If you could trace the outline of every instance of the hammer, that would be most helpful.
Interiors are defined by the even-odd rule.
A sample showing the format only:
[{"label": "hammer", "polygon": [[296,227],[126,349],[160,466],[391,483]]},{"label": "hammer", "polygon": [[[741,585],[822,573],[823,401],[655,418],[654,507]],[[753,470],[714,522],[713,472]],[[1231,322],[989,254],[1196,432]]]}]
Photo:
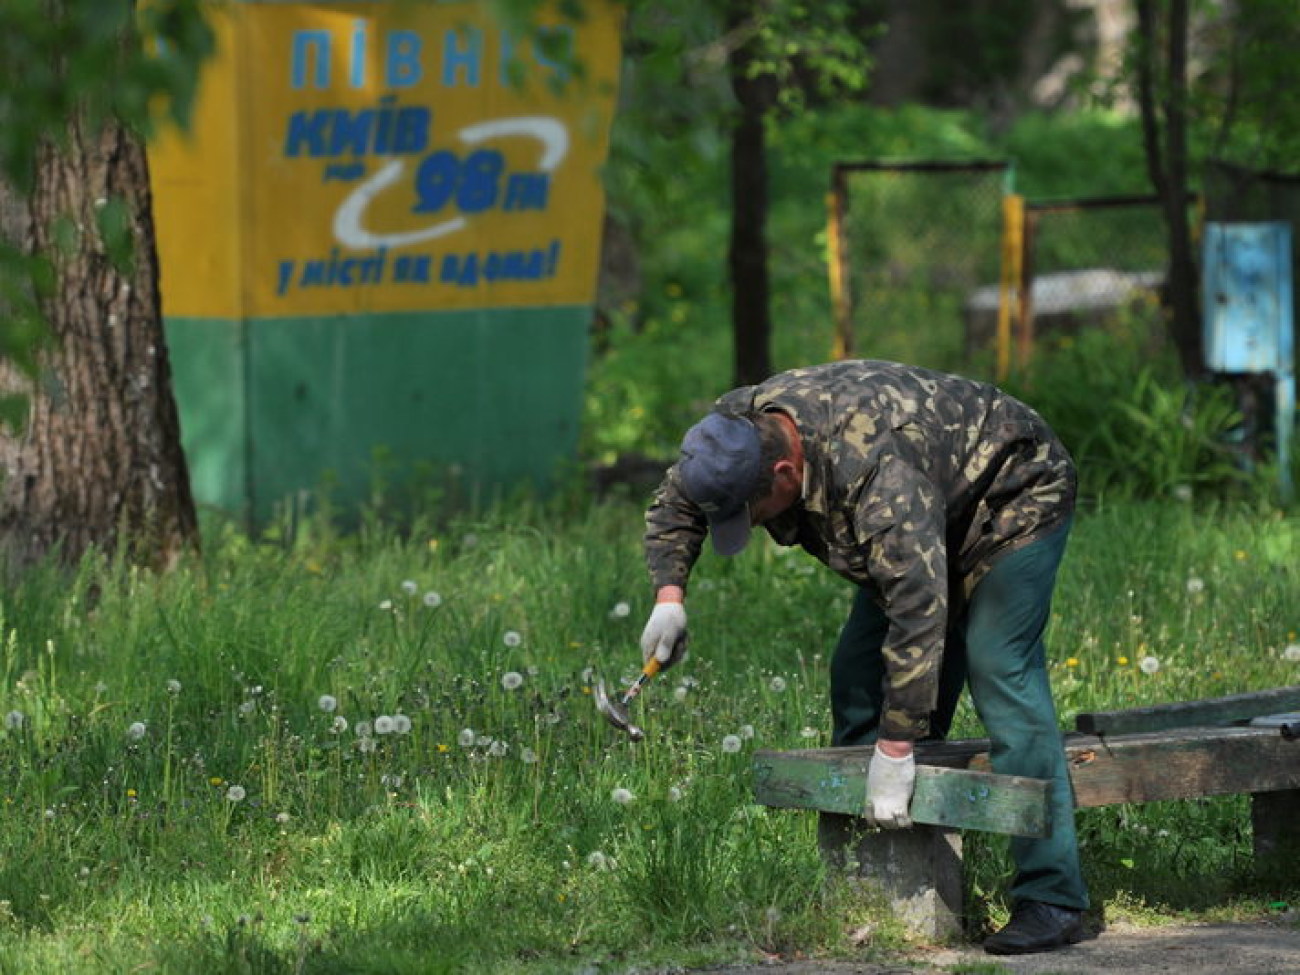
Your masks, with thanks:
[{"label": "hammer", "polygon": [[641,741],[645,735],[641,728],[631,723],[627,707],[637,696],[648,681],[658,673],[661,668],[661,662],[653,655],[646,664],[635,682],[616,700],[608,694],[603,679],[598,679],[593,690],[595,702],[598,710],[614,727],[626,732],[632,741]]}]

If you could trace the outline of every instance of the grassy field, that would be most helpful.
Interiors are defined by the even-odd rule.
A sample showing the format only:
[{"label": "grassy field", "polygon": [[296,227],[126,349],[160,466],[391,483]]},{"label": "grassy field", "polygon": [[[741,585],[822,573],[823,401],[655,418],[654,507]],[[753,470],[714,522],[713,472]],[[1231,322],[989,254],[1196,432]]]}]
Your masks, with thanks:
[{"label": "grassy field", "polygon": [[[816,850],[814,816],[753,806],[748,761],[753,748],[824,745],[828,728],[825,663],[851,592],[805,556],[758,544],[733,561],[704,557],[691,594],[693,656],[652,684],[639,705],[648,740],[632,745],[603,723],[590,702],[594,676],[629,681],[640,663],[636,640],[650,599],[639,556],[640,505],[624,500],[589,506],[557,500],[400,535],[375,524],[347,539],[308,525],[293,537],[258,541],[216,531],[204,559],[164,579],[90,562],[73,578],[41,573],[4,595],[0,751],[5,815],[0,820],[0,969],[6,972],[331,972],[548,971],[716,960],[755,951],[844,951],[848,931],[874,919],[880,947],[892,943],[888,921],[825,877]],[[1051,633],[1051,666],[1064,725],[1080,710],[1159,702],[1300,683],[1296,518],[1227,507],[1129,503],[1084,511],[1064,567]],[[1088,811],[1081,815],[1085,862],[1095,898],[1111,912],[1142,916],[1261,911],[1300,894],[1251,879],[1247,806],[1234,798]],[[969,836],[974,930],[1003,916],[1007,863],[994,839]],[[972,715],[963,709],[957,734],[978,734]]]}]

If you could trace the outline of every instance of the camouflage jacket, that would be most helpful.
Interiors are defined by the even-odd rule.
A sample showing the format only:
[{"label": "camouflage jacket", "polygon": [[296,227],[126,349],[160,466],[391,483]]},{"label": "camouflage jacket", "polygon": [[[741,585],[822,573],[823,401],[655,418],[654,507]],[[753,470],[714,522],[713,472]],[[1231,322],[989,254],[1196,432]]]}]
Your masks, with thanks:
[{"label": "camouflage jacket", "polygon": [[[891,621],[883,649],[890,679],[880,729],[886,737],[908,739],[924,736],[935,701],[948,618],[998,557],[1051,531],[1072,513],[1077,478],[1068,452],[1034,410],[992,386],[960,377],[887,362],[845,361],[789,371],[721,396],[714,408],[728,412],[779,410],[794,420],[804,449],[803,499],[764,527],[779,545],[799,545],[834,571],[865,589]],[[705,516],[682,494],[674,465],[667,473],[646,514],[645,556],[654,587],[686,584],[707,532]]]}]

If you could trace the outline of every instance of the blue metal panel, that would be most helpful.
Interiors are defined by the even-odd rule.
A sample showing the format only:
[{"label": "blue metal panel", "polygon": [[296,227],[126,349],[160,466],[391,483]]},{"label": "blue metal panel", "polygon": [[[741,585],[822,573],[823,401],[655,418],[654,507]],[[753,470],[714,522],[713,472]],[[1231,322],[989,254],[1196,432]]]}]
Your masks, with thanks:
[{"label": "blue metal panel", "polygon": [[1206,362],[1212,370],[1234,373],[1293,372],[1293,323],[1290,224],[1283,222],[1231,224],[1207,223],[1203,254],[1203,304]]}]

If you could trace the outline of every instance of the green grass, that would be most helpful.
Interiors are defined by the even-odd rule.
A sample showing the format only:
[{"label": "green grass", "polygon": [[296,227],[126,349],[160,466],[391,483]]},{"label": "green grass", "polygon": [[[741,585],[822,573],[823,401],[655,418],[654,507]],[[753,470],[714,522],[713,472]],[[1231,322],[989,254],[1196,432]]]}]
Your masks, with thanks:
[{"label": "green grass", "polygon": [[[638,706],[648,741],[631,745],[597,716],[589,695],[594,674],[628,681],[638,668],[637,636],[649,602],[639,555],[638,505],[530,505],[403,536],[375,526],[347,540],[305,531],[289,545],[215,532],[204,560],[163,578],[88,561],[73,578],[41,571],[4,595],[0,826],[0,954],[8,971],[416,972],[474,970],[570,971],[594,965],[698,964],[755,952],[842,952],[868,908],[826,878],[816,848],[814,816],[753,806],[747,765],[753,748],[824,745],[828,727],[825,657],[851,598],[845,585],[801,555],[758,544],[735,561],[704,557],[692,591],[693,656],[650,686]],[[1064,725],[1079,711],[1230,693],[1300,682],[1296,645],[1297,519],[1236,508],[1127,504],[1084,512],[1066,560],[1051,630],[1052,672]],[[1115,912],[1165,918],[1232,905],[1247,912],[1300,895],[1252,879],[1245,800],[1229,799],[1083,811],[1084,858],[1095,897]],[[968,837],[975,927],[1003,916],[1007,865],[996,838]],[[962,710],[957,734],[980,733],[971,712]],[[381,715],[409,719],[409,730],[387,732]]]}]

